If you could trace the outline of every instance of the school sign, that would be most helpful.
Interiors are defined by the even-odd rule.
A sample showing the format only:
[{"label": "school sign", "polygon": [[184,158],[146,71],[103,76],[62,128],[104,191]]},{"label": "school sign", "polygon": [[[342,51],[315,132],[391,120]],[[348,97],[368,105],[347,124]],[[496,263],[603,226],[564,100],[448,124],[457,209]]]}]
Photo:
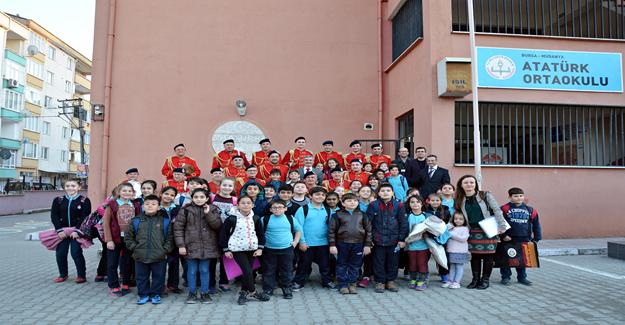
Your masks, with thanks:
[{"label": "school sign", "polygon": [[623,74],[621,53],[580,52],[486,47],[477,47],[478,76],[478,86],[486,88],[506,88],[569,91],[616,92],[623,92]]}]

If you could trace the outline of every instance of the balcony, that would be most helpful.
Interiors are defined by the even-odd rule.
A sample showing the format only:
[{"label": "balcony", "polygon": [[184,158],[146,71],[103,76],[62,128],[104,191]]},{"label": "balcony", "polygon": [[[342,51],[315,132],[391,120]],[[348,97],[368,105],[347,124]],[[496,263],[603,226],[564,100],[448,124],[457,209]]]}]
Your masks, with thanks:
[{"label": "balcony", "polygon": [[75,76],[75,92],[81,94],[86,94],[90,93],[91,82],[83,76],[80,74],[76,73]]}]

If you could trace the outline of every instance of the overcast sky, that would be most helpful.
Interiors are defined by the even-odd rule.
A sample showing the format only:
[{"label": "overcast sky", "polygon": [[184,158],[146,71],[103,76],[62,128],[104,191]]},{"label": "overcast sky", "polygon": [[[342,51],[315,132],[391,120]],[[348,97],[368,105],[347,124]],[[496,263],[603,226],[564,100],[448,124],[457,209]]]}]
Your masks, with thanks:
[{"label": "overcast sky", "polygon": [[18,14],[22,17],[32,19],[52,33],[64,41],[87,57],[91,59],[92,55],[94,26],[95,0],[0,0],[0,11],[12,14]]}]

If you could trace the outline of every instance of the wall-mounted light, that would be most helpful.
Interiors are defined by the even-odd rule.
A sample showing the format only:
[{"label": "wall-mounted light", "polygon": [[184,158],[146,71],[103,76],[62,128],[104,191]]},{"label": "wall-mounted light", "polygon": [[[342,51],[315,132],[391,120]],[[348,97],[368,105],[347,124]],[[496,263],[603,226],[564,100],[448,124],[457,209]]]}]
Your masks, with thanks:
[{"label": "wall-mounted light", "polygon": [[102,104],[92,104],[92,117],[93,121],[102,121],[104,120],[104,116],[105,106]]},{"label": "wall-mounted light", "polygon": [[247,103],[243,100],[237,100],[236,103],[236,107],[237,111],[240,116],[244,116],[246,115],[247,107]]}]

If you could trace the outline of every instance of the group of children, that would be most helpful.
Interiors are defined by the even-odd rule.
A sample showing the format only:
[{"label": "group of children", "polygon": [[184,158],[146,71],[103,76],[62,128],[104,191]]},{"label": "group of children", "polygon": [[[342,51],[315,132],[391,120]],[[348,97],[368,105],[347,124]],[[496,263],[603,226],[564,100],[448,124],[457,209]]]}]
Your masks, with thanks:
[{"label": "group of children", "polygon": [[[430,250],[427,241],[435,238],[431,234],[406,242],[410,231],[434,215],[447,225],[445,249],[449,265],[437,266],[444,288],[460,289],[465,264],[471,259],[468,242],[469,224],[466,214],[455,205],[455,186],[445,183],[438,192],[422,198],[417,189],[409,188],[398,167],[392,164],[389,169],[378,182],[352,181],[348,188],[337,191],[338,185],[329,191],[327,186],[312,185],[294,177],[285,182],[275,179],[264,184],[252,178],[238,186],[235,178],[224,177],[220,169],[214,169],[211,182],[195,176],[186,180],[184,192],[173,186],[163,186],[157,193],[157,182],[148,180],[139,183],[137,169],[129,169],[128,179],[116,187],[110,198],[101,204],[92,215],[89,199],[78,195],[80,184],[77,180],[67,181],[64,186],[67,195],[52,202],[52,220],[62,242],[56,253],[60,273],[55,282],[67,280],[67,252],[70,247],[78,272],[77,283],[85,282],[85,264],[80,247],[74,240],[85,234],[79,230],[84,220],[94,214],[101,216],[99,237],[105,247],[96,278],[96,282],[107,281],[110,294],[116,297],[126,295],[136,283],[138,294],[137,304],[160,303],[164,292],[180,294],[180,265],[183,270],[183,285],[188,287],[187,303],[210,303],[216,291],[228,292],[234,280],[227,277],[226,267],[234,261],[240,270],[238,304],[246,304],[248,300],[269,301],[278,287],[284,299],[293,299],[293,291],[300,291],[308,285],[313,263],[318,266],[322,287],[345,294],[356,294],[358,287],[367,288],[373,278],[375,292],[398,291],[398,269],[403,268],[411,289],[422,291],[428,287]],[[522,189],[511,189],[510,202],[505,206],[505,215],[512,228],[501,237],[503,241],[541,239],[518,235],[517,226],[527,222],[516,218],[524,208],[533,216],[535,211],[523,203]],[[510,270],[502,268],[503,284],[509,284]],[[75,227],[77,231],[68,237],[61,231],[63,227]],[[519,279],[526,279],[525,270],[518,267]],[[257,289],[255,279],[260,275],[263,285]],[[219,264],[219,283],[216,275]]]}]

